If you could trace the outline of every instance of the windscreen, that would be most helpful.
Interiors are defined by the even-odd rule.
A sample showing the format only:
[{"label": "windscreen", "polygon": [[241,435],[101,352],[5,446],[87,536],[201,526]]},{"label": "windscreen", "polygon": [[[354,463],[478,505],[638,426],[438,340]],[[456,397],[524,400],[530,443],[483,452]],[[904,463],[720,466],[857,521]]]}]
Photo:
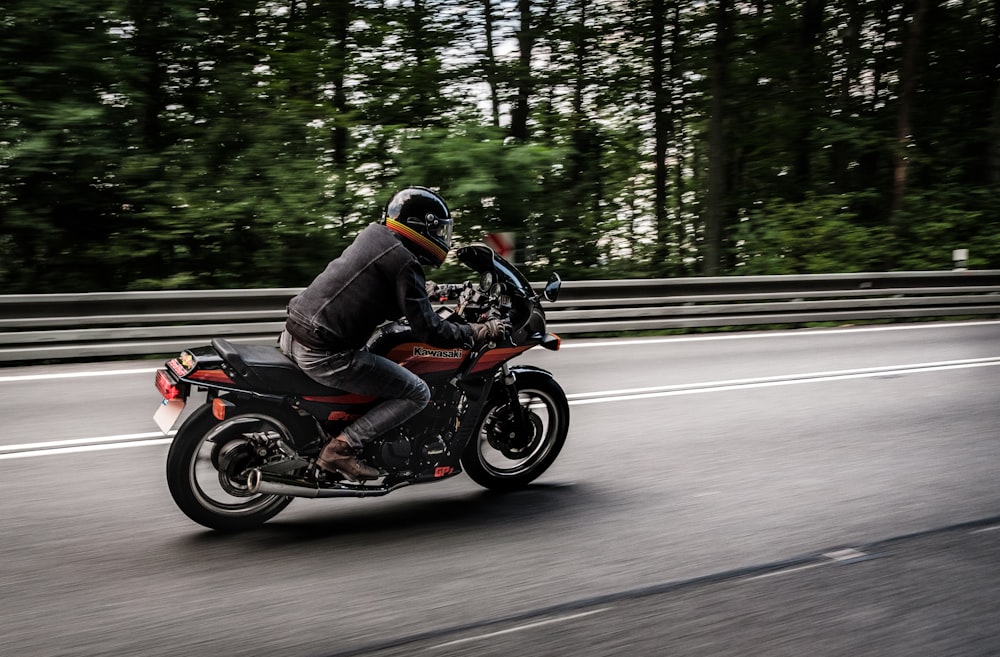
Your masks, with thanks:
[{"label": "windscreen", "polygon": [[457,254],[458,260],[480,274],[487,271],[493,272],[501,283],[505,285],[509,294],[515,294],[527,299],[534,296],[531,286],[521,273],[512,265],[482,242],[459,248]]}]

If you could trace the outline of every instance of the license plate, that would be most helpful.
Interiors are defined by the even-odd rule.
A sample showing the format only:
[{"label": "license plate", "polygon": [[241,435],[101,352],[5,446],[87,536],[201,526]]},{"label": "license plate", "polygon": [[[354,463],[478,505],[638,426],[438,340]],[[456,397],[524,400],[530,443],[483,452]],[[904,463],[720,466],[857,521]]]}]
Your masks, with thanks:
[{"label": "license plate", "polygon": [[185,402],[180,399],[176,399],[168,400],[164,399],[155,413],[153,418],[157,425],[165,435],[170,431],[185,407]]}]

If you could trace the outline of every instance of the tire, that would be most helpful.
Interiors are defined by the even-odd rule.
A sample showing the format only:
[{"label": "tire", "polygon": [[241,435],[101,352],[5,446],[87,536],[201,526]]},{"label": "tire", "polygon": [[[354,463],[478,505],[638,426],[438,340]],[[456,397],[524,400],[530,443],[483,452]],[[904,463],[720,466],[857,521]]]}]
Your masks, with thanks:
[{"label": "tire", "polygon": [[281,511],[292,501],[292,497],[249,493],[246,487],[246,470],[260,464],[253,450],[249,448],[245,435],[254,432],[278,432],[289,445],[295,445],[297,432],[308,430],[302,418],[293,412],[280,407],[261,404],[239,405],[235,414],[220,422],[212,415],[210,403],[195,410],[179,429],[169,449],[166,465],[166,477],[170,492],[177,506],[192,520],[206,527],[223,532],[243,531],[258,527]]},{"label": "tire", "polygon": [[564,392],[557,382],[546,373],[528,370],[515,372],[519,401],[531,426],[531,436],[518,436],[521,440],[520,444],[512,447],[508,439],[514,427],[505,390],[497,390],[484,407],[472,437],[462,456],[461,462],[464,470],[476,483],[488,489],[499,491],[509,491],[523,488],[546,471],[559,455],[567,436],[569,420],[568,403]]}]

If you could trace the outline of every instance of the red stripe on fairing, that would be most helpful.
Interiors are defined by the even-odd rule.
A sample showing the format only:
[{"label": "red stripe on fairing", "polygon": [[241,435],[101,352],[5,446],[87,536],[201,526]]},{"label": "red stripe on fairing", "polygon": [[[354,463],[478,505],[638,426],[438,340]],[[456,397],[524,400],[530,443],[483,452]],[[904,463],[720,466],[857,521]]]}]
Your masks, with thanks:
[{"label": "red stripe on fairing", "polygon": [[484,355],[480,359],[472,369],[472,373],[477,373],[491,369],[508,360],[531,348],[531,344],[512,348],[501,348],[492,350]]}]

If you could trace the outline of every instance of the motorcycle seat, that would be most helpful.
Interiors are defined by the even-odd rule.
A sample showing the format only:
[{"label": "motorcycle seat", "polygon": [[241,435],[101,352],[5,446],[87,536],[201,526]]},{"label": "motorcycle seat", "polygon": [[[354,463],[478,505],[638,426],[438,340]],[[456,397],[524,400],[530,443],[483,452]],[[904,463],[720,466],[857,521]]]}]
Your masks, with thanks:
[{"label": "motorcycle seat", "polygon": [[348,394],[344,391],[322,385],[309,377],[276,346],[254,344],[242,345],[234,344],[222,338],[213,338],[211,344],[227,366],[230,375],[234,374],[254,389],[279,394],[319,396],[332,396]]}]

